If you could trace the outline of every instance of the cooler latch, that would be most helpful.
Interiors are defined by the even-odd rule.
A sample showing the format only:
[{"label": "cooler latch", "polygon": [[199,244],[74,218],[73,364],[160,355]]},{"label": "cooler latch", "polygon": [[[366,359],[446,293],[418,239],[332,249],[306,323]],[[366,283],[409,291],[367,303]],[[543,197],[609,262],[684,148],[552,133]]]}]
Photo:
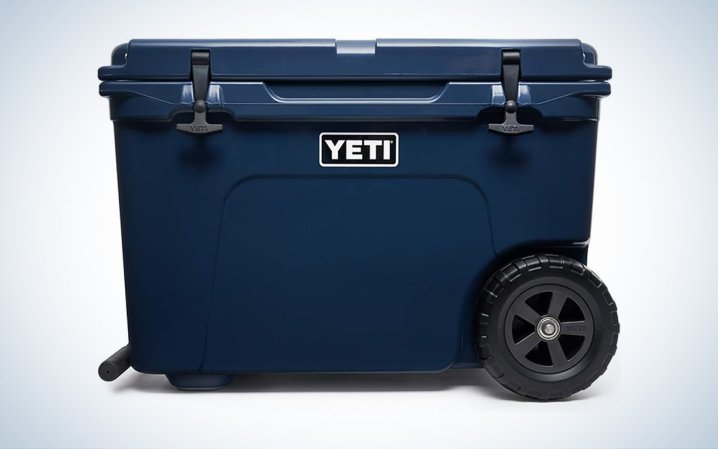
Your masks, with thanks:
[{"label": "cooler latch", "polygon": [[191,56],[191,65],[192,71],[191,76],[194,99],[193,105],[194,117],[192,123],[181,123],[176,125],[178,130],[194,134],[205,134],[223,130],[221,124],[211,124],[206,121],[207,105],[207,95],[210,83],[210,51],[192,51]]},{"label": "cooler latch", "polygon": [[519,89],[520,67],[520,52],[515,50],[504,50],[502,53],[502,84],[505,102],[504,105],[504,122],[499,124],[489,124],[489,130],[495,132],[503,134],[516,135],[532,132],[534,129],[533,125],[524,124],[520,124],[517,119],[517,112],[518,106],[517,102]]}]

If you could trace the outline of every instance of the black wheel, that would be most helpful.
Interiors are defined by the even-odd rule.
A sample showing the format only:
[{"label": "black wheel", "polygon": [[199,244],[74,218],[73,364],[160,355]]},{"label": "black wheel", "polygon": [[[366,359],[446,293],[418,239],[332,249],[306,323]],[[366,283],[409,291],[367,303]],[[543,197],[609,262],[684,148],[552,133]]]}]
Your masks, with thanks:
[{"label": "black wheel", "polygon": [[619,327],[616,306],[606,287],[599,278],[582,264],[567,257],[552,255],[535,255],[516,260],[496,272],[482,290],[477,315],[477,345],[482,364],[493,377],[506,388],[524,396],[544,400],[564,398],[588,387],[605,371],[616,350]]}]

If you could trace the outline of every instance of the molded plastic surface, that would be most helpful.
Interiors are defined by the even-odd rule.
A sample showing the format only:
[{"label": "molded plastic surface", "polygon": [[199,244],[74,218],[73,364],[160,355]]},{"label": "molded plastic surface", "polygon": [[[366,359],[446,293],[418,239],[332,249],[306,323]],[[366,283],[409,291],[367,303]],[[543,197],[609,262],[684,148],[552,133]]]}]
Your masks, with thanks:
[{"label": "molded plastic surface", "polygon": [[[589,238],[599,97],[609,94],[610,69],[595,65],[595,51],[577,41],[380,41],[375,42],[293,41],[270,42],[224,41],[207,42],[135,41],[114,50],[112,67],[101,68],[101,93],[109,97],[115,126],[131,361],[138,371],[171,374],[176,383],[191,387],[195,374],[212,374],[214,383],[224,382],[224,374],[254,371],[428,371],[478,364],[471,325],[479,286],[500,262],[528,247],[554,248],[584,262]],[[322,167],[319,162],[319,135],[329,133],[396,133],[400,138],[398,167]],[[501,49],[521,49],[520,119],[534,125],[535,132],[517,137],[489,133],[487,124],[501,121],[504,98],[499,77]],[[193,135],[176,131],[176,123],[191,121],[192,86],[189,80],[190,52],[210,47],[212,79],[208,95],[209,121],[223,125],[222,133]]]},{"label": "molded plastic surface", "polygon": [[[486,83],[450,82],[440,87],[435,94],[425,97],[402,97],[405,86],[394,86],[394,97],[358,97],[362,93],[375,86],[368,85],[345,86],[341,93],[348,97],[330,97],[337,90],[334,84],[314,84],[310,95],[301,83],[296,89],[284,87],[281,97],[270,85],[262,82],[213,83],[210,87],[207,101],[211,110],[229,113],[238,120],[304,120],[327,119],[347,120],[428,119],[476,119],[479,113],[491,107],[501,107],[505,101],[500,83]],[[105,82],[101,84],[100,94],[112,97],[111,110],[112,119],[171,120],[176,113],[190,111],[193,100],[191,84],[175,82],[158,83],[144,82]],[[598,98],[610,94],[610,85],[604,82],[576,82],[572,83],[522,83],[518,99],[520,107],[529,107],[547,118],[580,119],[598,119]]]},{"label": "molded plastic surface", "polygon": [[212,56],[212,77],[216,80],[335,79],[387,79],[494,80],[499,78],[501,71],[501,52],[505,49],[520,49],[522,56],[522,75],[524,80],[605,80],[611,77],[611,68],[595,65],[595,51],[577,40],[405,40],[381,39],[374,41],[338,41],[328,40],[133,40],[114,49],[111,66],[102,67],[98,72],[101,80],[189,80],[191,50],[210,49]]}]

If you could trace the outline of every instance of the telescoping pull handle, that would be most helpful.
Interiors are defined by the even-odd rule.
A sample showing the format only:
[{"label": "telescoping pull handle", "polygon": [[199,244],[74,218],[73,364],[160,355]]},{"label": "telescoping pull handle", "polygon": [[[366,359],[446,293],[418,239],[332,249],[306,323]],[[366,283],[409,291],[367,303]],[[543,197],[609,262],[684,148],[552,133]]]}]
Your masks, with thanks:
[{"label": "telescoping pull handle", "polygon": [[210,77],[210,55],[209,51],[193,51],[191,55],[192,67],[192,80],[194,99],[193,107],[194,117],[192,123],[181,123],[176,126],[178,130],[194,134],[205,134],[222,131],[222,125],[208,123],[206,119],[207,107],[207,94],[209,89]]},{"label": "telescoping pull handle", "polygon": [[519,123],[517,119],[518,99],[520,68],[520,51],[508,50],[502,52],[502,85],[505,99],[504,110],[505,115],[503,124],[489,124],[489,130],[495,132],[503,134],[514,135],[529,133],[534,130],[533,125]]}]

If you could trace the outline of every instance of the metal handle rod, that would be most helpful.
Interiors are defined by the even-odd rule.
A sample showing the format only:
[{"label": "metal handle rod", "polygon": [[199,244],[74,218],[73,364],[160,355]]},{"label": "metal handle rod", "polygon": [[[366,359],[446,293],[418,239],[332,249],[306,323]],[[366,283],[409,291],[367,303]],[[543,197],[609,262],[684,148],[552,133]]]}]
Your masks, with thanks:
[{"label": "metal handle rod", "polygon": [[98,373],[101,379],[108,382],[113,381],[116,379],[130,367],[130,347],[129,344],[120,349],[101,363],[98,369]]}]

